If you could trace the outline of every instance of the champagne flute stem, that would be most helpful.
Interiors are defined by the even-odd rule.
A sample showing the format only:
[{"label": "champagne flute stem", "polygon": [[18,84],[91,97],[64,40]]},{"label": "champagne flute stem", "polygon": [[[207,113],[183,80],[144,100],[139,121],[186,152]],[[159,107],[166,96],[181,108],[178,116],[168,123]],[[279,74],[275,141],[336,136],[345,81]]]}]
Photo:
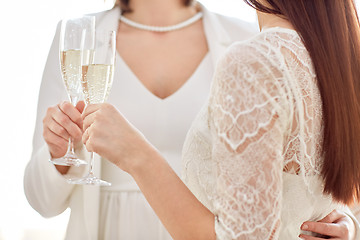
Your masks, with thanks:
[{"label": "champagne flute stem", "polygon": [[[73,139],[71,136],[69,139],[68,145],[68,149],[67,152],[72,154],[72,156],[75,156],[75,152],[74,148]],[[71,96],[70,98],[70,102],[75,108],[77,104],[77,97],[75,97]]]},{"label": "champagne flute stem", "polygon": [[68,148],[67,152],[72,154],[75,155],[74,147],[73,140],[70,136],[68,144]]},{"label": "champagne flute stem", "polygon": [[91,152],[90,167],[89,171],[89,175],[93,176],[94,174],[93,170],[94,164],[95,156],[94,152]]}]

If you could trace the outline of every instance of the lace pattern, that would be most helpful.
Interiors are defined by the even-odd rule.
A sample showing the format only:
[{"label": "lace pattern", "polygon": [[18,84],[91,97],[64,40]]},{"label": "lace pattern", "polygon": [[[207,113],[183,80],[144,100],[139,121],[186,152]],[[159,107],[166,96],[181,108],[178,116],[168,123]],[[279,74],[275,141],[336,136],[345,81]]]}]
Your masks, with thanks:
[{"label": "lace pattern", "polygon": [[316,83],[316,79],[311,60],[298,34],[292,30],[280,29],[271,29],[260,34],[248,41],[234,44],[220,61],[216,70],[209,100],[197,117],[187,136],[183,152],[183,179],[190,189],[206,207],[216,215],[215,229],[218,239],[278,239],[281,219],[283,172],[301,176],[310,193],[312,192],[310,179],[319,174],[322,160],[321,156],[322,122],[321,98]]}]

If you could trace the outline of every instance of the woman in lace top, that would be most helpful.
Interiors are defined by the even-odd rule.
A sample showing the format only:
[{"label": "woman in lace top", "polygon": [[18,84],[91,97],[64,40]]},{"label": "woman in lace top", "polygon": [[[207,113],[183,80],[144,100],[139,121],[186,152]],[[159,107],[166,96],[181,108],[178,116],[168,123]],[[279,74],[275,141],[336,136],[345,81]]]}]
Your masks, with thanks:
[{"label": "woman in lace top", "polygon": [[[346,205],[360,200],[360,134],[359,83],[357,78],[360,74],[360,29],[354,2],[350,0],[299,0],[295,1],[279,0],[255,1],[246,1],[258,10],[259,23],[262,32],[248,41],[233,44],[218,63],[208,101],[198,115],[189,131],[183,150],[183,183],[171,170],[159,153],[147,141],[115,108],[108,104],[88,106],[83,115],[85,132],[82,140],[89,151],[95,151],[132,175],[149,202],[174,239],[295,239],[299,236],[304,239],[322,239],[328,236],[316,236],[300,230],[309,230],[302,222],[308,219],[315,221],[322,219],[334,208],[347,210]],[[359,236],[347,236],[347,239],[359,239]]]}]

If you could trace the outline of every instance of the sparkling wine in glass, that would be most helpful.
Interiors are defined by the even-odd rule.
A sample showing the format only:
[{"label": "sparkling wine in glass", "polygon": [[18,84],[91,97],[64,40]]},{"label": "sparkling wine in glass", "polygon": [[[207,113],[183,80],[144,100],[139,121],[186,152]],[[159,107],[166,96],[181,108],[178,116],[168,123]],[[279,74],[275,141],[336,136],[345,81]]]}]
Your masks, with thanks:
[{"label": "sparkling wine in glass", "polygon": [[[83,71],[82,86],[84,97],[86,104],[97,104],[105,102],[110,92],[113,80],[116,48],[115,36],[116,36],[115,31],[96,31],[96,40],[93,55],[93,62],[87,65],[82,66]],[[78,179],[69,179],[68,182],[74,184],[80,184],[102,186],[109,186],[112,184],[96,177],[93,172],[94,158],[95,153],[91,152],[91,156],[89,172],[85,177]]]},{"label": "sparkling wine in glass", "polygon": [[[83,16],[85,17],[78,18],[66,19],[62,20],[61,25],[59,48],[60,58],[60,64],[62,76],[69,99],[72,105],[76,106],[82,95],[81,81],[82,77],[82,66],[85,64],[89,64],[92,60],[92,56],[95,38],[95,16]],[[73,139],[69,138],[67,153],[62,157],[49,160],[56,165],[73,166],[77,166],[87,164],[85,160],[80,159],[75,153]]]}]

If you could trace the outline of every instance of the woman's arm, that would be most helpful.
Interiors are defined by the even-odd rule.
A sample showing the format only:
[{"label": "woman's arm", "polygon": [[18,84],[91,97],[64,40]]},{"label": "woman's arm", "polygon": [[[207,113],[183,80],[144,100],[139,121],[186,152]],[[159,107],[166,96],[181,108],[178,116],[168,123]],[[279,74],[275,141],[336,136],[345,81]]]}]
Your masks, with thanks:
[{"label": "woman's arm", "polygon": [[83,140],[88,150],[96,152],[133,176],[144,195],[162,222],[174,239],[215,239],[214,226],[214,216],[207,208],[202,205],[183,183],[172,169],[162,157],[131,124],[127,122],[113,106],[108,104],[90,105],[85,109],[84,116],[84,128],[86,130],[83,136]]},{"label": "woman's arm", "polygon": [[[174,239],[215,239],[215,231],[218,239],[246,239],[250,237],[261,239],[270,239],[277,236],[279,231],[282,188],[282,145],[285,119],[289,116],[288,112],[284,113],[282,107],[277,101],[282,101],[284,90],[267,75],[260,79],[247,79],[249,73],[247,70],[257,66],[264,75],[266,70],[257,65],[247,65],[238,60],[229,62],[225,59],[218,72],[217,78],[220,82],[215,95],[213,119],[215,126],[213,134],[213,160],[217,165],[214,203],[216,214],[212,214],[206,207],[201,204],[176,175],[161,156],[146,140],[113,106],[106,104],[88,106],[83,114],[84,122],[84,131],[83,140],[88,150],[96,152],[133,176],[146,198]],[[236,134],[230,130],[239,129],[239,136],[246,136],[240,139],[225,138]],[[232,81],[230,85],[240,84],[239,88],[228,88],[222,81]],[[224,115],[219,112],[222,107],[233,109]],[[278,89],[268,94],[269,89]],[[252,91],[251,93],[243,91],[245,89]],[[265,87],[263,80],[268,80]],[[230,100],[224,103],[223,99]],[[241,102],[231,101],[236,99]]]},{"label": "woman's arm", "polygon": [[167,229],[175,239],[204,239],[208,240],[215,239],[214,220],[214,216],[207,208],[203,206],[184,184],[158,152],[151,150],[147,156],[143,164],[135,170],[130,172],[148,201],[159,217]]},{"label": "woman's arm", "polygon": [[292,117],[292,97],[289,92],[277,59],[268,59],[272,51],[251,43],[247,45],[234,45],[221,62],[214,79],[210,112],[211,116],[209,124],[212,128],[213,143],[212,156],[216,162],[217,177],[214,204],[218,220],[216,224],[216,232],[219,239],[278,239],[280,231],[282,201],[283,147]]}]

